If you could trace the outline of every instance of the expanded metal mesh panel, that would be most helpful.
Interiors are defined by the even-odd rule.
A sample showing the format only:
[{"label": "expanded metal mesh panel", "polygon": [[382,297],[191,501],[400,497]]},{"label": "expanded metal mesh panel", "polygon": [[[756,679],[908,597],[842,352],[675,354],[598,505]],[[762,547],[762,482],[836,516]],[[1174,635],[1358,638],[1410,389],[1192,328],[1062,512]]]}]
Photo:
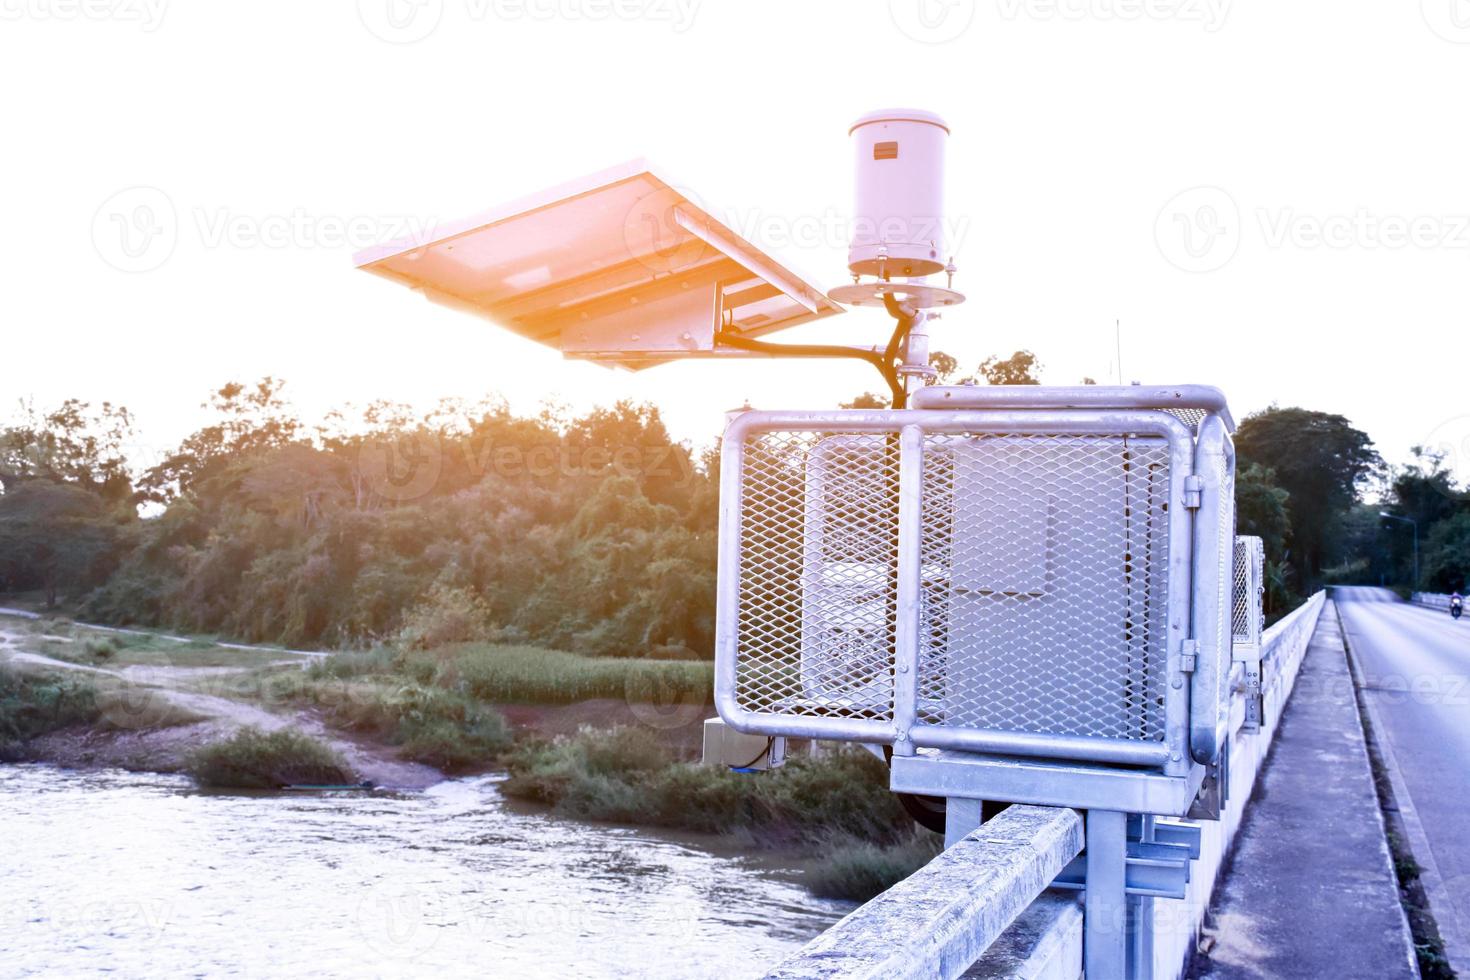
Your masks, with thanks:
[{"label": "expanded metal mesh panel", "polygon": [[1167,409],[1168,413],[1178,419],[1193,431],[1197,431],[1200,425],[1206,417],[1208,413],[1200,409]]},{"label": "expanded metal mesh panel", "polygon": [[1262,624],[1262,612],[1263,554],[1259,538],[1242,536],[1235,539],[1233,569],[1233,591],[1231,611],[1232,632],[1236,643],[1259,643]]},{"label": "expanded metal mesh panel", "polygon": [[1163,740],[1165,711],[1170,448],[1162,436],[1001,435],[928,435],[924,457],[921,564],[923,577],[918,721],[928,725],[1139,740]]},{"label": "expanded metal mesh panel", "polygon": [[[1217,525],[1215,529],[1218,559],[1216,574],[1217,614],[1211,623],[1196,624],[1196,632],[1203,640],[1207,632],[1214,634],[1215,650],[1220,651],[1220,656],[1211,659],[1218,673],[1217,686],[1220,691],[1229,687],[1226,682],[1231,662],[1230,654],[1232,622],[1229,613],[1233,606],[1233,563],[1235,539],[1234,480],[1233,469],[1223,454],[1211,454],[1213,478],[1208,484],[1217,489],[1220,500],[1229,505],[1217,508]],[[1222,713],[1228,712],[1228,707],[1222,701],[1221,708]]]},{"label": "expanded metal mesh panel", "polygon": [[1251,624],[1248,596],[1250,590],[1249,545],[1245,540],[1237,537],[1234,547],[1233,575],[1232,632],[1236,641],[1250,640]]},{"label": "expanded metal mesh panel", "polygon": [[[1160,408],[1149,410],[755,413],[734,421],[725,438],[716,696],[722,716],[743,730],[1164,768],[1167,774],[1216,759],[1227,740],[1231,650],[1236,610],[1233,454],[1223,421],[1208,415],[1189,433]],[[1170,684],[1171,670],[1192,671],[1188,683]],[[1171,751],[1187,736],[1191,759]]]},{"label": "expanded metal mesh panel", "polygon": [[743,449],[736,699],[741,706],[751,711],[891,720],[898,483],[898,448],[896,434],[775,432],[750,438]]}]

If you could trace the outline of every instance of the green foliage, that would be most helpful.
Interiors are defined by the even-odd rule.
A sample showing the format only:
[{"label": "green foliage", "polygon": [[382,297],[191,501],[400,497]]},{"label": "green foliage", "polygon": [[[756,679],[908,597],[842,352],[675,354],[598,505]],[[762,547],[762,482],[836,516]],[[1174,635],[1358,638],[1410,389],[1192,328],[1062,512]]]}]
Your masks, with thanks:
[{"label": "green foliage", "polygon": [[1434,524],[1424,544],[1421,562],[1422,576],[1419,587],[1438,592],[1465,591],[1470,581],[1470,511],[1463,510]]},{"label": "green foliage", "polygon": [[460,692],[399,679],[343,684],[319,673],[303,686],[292,683],[286,692],[319,707],[328,722],[337,727],[359,732],[400,747],[404,756],[451,772],[486,766],[511,744],[511,734],[502,716],[494,708]]},{"label": "green foliage", "polygon": [[[1289,495],[1291,552],[1286,558],[1300,587],[1311,589],[1319,581],[1321,570],[1342,557],[1341,534],[1345,521],[1370,477],[1381,469],[1382,462],[1367,435],[1351,426],[1345,417],[1302,409],[1273,407],[1245,418],[1236,433],[1235,442],[1241,470],[1250,473],[1252,465],[1273,473],[1275,485]],[[1266,501],[1252,499],[1253,504],[1270,506]]]},{"label": "green foliage", "polygon": [[1008,359],[994,355],[987,357],[973,374],[958,378],[959,364],[955,358],[941,351],[932,352],[929,363],[938,372],[931,383],[940,384],[1038,385],[1042,364],[1034,353],[1028,350],[1017,350]]},{"label": "green foliage", "polygon": [[341,785],[355,782],[357,778],[343,758],[331,747],[299,731],[283,729],[267,733],[247,726],[228,739],[203,746],[191,753],[186,762],[187,771],[203,786],[243,789],[274,789],[292,785]]},{"label": "green foliage", "polygon": [[[1359,505],[1344,520],[1340,534],[1345,560],[1327,572],[1329,580],[1342,583],[1365,582],[1390,584],[1405,594],[1417,590],[1450,591],[1470,585],[1470,496],[1456,482],[1441,453],[1415,446],[1413,462],[1391,471],[1380,500]],[[1420,556],[1418,576],[1414,570],[1416,526]],[[1384,511],[1405,520],[1389,520],[1381,515]]]},{"label": "green foliage", "polygon": [[408,613],[398,635],[398,642],[408,649],[423,650],[458,643],[486,639],[490,629],[488,605],[469,589],[436,583],[425,598]]},{"label": "green foliage", "polygon": [[[1034,353],[1028,350],[1020,350],[1003,359],[994,355],[985,359],[974,373],[961,377],[957,359],[942,351],[931,351],[929,363],[936,373],[925,382],[931,385],[987,384],[992,385],[1038,385],[1042,364]],[[839,404],[842,409],[882,409],[890,407],[889,396],[870,392],[865,392],[851,401]]]},{"label": "green foliage", "polygon": [[713,668],[708,662],[643,660],[623,658],[595,658],[545,648],[475,644],[438,651],[432,659],[409,655],[404,658],[411,673],[417,665],[431,664],[434,682],[453,687],[485,701],[503,703],[565,704],[592,699],[624,699],[642,701],[666,699],[671,691],[679,698],[705,699],[713,687]]},{"label": "green foliage", "polygon": [[1013,353],[1010,358],[1002,359],[996,356],[989,357],[980,365],[979,373],[989,385],[1040,385],[1038,376],[1042,366],[1035,354],[1027,350],[1020,350]]},{"label": "green foliage", "polygon": [[166,502],[233,460],[265,450],[291,446],[300,434],[301,426],[282,394],[285,382],[266,376],[253,386],[230,382],[211,394],[210,400],[199,407],[213,410],[219,420],[186,438],[177,451],[148,471],[140,482],[140,487],[149,499]]},{"label": "green foliage", "polygon": [[1279,560],[1285,556],[1291,529],[1289,505],[1290,494],[1278,485],[1274,471],[1257,463],[1251,463],[1240,468],[1236,481],[1237,531],[1241,534],[1261,537],[1267,556]]},{"label": "green foliage", "polygon": [[1277,485],[1274,471],[1253,462],[1239,468],[1236,480],[1237,533],[1261,537],[1265,554],[1264,609],[1268,616],[1275,616],[1293,607],[1297,597],[1293,587],[1293,570],[1288,563],[1291,534],[1290,494]]},{"label": "green foliage", "polygon": [[742,775],[720,767],[676,763],[667,747],[647,730],[622,728],[604,731],[587,729],[574,737],[524,744],[506,759],[511,776],[502,787],[507,795],[551,805],[561,815],[583,819],[645,824],[705,832],[743,832],[763,847],[823,842],[835,834],[885,844],[899,842],[911,823],[888,788],[885,766],[863,750],[844,749],[820,759],[796,758],[772,773]]},{"label": "green foliage", "polygon": [[368,650],[339,652],[316,660],[306,669],[308,677],[319,680],[328,678],[342,680],[378,674],[392,674],[400,654],[395,648],[387,646],[377,646]]},{"label": "green foliage", "polygon": [[44,592],[48,608],[54,607],[63,591],[76,594],[104,580],[119,558],[124,535],[116,508],[96,492],[74,483],[59,482],[47,477],[40,477],[12,484],[0,498],[0,580],[14,589],[39,588]]},{"label": "green foliage", "polygon": [[367,652],[342,652],[320,660],[307,670],[308,678],[346,680],[362,678],[392,684],[409,677],[418,685],[431,685],[489,703],[566,704],[595,699],[625,699],[631,701],[706,701],[713,687],[713,669],[710,662],[597,657],[532,646],[470,643],[423,651],[379,647]]},{"label": "green foliage", "polygon": [[77,724],[95,722],[98,713],[96,689],[88,680],[71,674],[30,674],[0,665],[0,759],[11,757],[30,739]]},{"label": "green foliage", "polygon": [[891,846],[883,847],[868,841],[853,839],[836,840],[827,844],[822,855],[806,875],[805,884],[818,897],[865,902],[913,874],[936,857],[943,849],[943,836],[915,829],[907,838]]},{"label": "green foliage", "polygon": [[278,380],[266,379],[254,386],[226,384],[211,401],[217,417],[141,480],[148,497],[168,504],[162,514],[142,522],[118,567],[87,600],[83,613],[110,622],[139,622],[289,645],[363,646],[394,636],[415,649],[471,639],[530,642],[601,655],[707,657],[712,653],[716,492],[687,449],[671,441],[655,408],[624,403],[577,418],[517,418],[500,402],[468,406],[449,401],[420,419],[403,407],[376,402],[353,420],[336,413],[312,435],[290,412]]},{"label": "green foliage", "polygon": [[124,447],[134,439],[131,415],[126,408],[104,402],[95,410],[86,402],[71,398],[50,412],[38,412],[32,403],[24,402],[17,420],[0,429],[0,492],[8,493],[24,483],[34,479],[73,484],[114,503],[128,500],[133,492]]}]

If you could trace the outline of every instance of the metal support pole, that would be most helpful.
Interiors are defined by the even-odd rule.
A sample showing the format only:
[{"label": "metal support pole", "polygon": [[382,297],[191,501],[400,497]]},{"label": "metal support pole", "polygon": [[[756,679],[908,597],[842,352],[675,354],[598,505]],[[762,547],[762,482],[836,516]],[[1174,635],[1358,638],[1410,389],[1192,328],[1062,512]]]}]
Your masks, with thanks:
[{"label": "metal support pole", "polygon": [[1129,907],[1126,891],[1127,818],[1123,812],[1091,810],[1086,814],[1086,884],[1084,914],[1084,971],[1088,980],[1124,980],[1128,975],[1128,945],[1127,922]]},{"label": "metal support pole", "polygon": [[[1150,980],[1153,976],[1154,944],[1154,919],[1155,899],[1150,896],[1136,896],[1128,896],[1127,924],[1128,934],[1128,953],[1127,976],[1131,980]],[[1155,843],[1155,816],[1143,815],[1140,821],[1140,841],[1149,844]]]},{"label": "metal support pole", "polygon": [[1154,910],[1156,898],[1147,896],[1130,896],[1128,900],[1128,954],[1127,977],[1131,980],[1151,980],[1153,967]]},{"label": "metal support pole", "polygon": [[951,797],[946,799],[945,822],[945,847],[948,848],[962,839],[982,824],[982,800]]},{"label": "metal support pole", "polygon": [[920,588],[921,577],[922,497],[924,433],[918,425],[906,425],[900,432],[900,473],[898,507],[898,532],[896,564],[895,655],[893,686],[894,723],[896,731],[893,746],[894,756],[914,755],[915,749],[910,733],[916,721],[917,713],[922,594]]}]

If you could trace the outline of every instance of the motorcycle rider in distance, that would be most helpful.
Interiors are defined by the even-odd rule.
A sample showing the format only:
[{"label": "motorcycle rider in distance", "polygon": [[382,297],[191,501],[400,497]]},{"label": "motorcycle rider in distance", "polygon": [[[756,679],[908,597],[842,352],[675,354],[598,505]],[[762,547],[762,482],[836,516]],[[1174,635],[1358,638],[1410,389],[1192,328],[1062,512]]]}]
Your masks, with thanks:
[{"label": "motorcycle rider in distance", "polygon": [[1460,618],[1463,612],[1463,598],[1457,589],[1450,596],[1450,612],[1453,618],[1457,620]]}]

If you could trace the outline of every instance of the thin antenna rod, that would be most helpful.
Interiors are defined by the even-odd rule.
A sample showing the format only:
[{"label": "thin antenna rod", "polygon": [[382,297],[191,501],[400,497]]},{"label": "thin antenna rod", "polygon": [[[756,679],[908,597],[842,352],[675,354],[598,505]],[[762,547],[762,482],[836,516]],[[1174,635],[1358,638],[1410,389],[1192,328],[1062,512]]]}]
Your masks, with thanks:
[{"label": "thin antenna rod", "polygon": [[1116,357],[1117,382],[1120,386],[1124,383],[1121,356],[1121,333],[1120,320],[1115,319],[1115,335]]}]

